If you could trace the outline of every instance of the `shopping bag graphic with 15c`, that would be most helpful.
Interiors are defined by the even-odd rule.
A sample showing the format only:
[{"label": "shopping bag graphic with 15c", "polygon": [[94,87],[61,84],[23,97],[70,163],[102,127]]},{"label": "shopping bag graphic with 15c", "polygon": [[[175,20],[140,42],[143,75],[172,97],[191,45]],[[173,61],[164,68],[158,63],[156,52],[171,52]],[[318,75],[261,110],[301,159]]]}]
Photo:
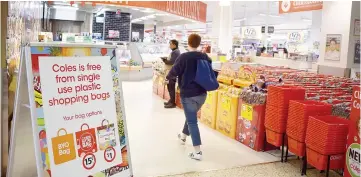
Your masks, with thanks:
[{"label": "shopping bag graphic with 15c", "polygon": [[[102,126],[98,127],[97,130],[98,134],[99,146],[100,150],[104,150],[109,147],[113,147],[116,145],[116,141],[115,130],[114,124],[109,124],[109,121],[104,119],[102,122]],[[105,126],[104,123],[107,122],[107,123]]]},{"label": "shopping bag graphic with 15c", "polygon": [[[97,152],[97,145],[95,132],[95,128],[92,128],[90,129],[88,124],[85,123],[81,125],[81,131],[77,132],[76,133],[76,139],[78,152],[78,156],[81,157],[88,153],[93,153]],[[86,129],[82,129],[85,127],[87,127]]]},{"label": "shopping bag graphic with 15c", "polygon": [[[76,158],[76,155],[74,143],[74,139],[73,134],[67,134],[66,130],[62,128],[60,129],[59,129],[57,133],[57,137],[52,138],[52,146],[54,157],[54,162],[56,165],[64,163],[72,160]],[[65,132],[65,134],[63,135],[59,135],[61,131]]]}]

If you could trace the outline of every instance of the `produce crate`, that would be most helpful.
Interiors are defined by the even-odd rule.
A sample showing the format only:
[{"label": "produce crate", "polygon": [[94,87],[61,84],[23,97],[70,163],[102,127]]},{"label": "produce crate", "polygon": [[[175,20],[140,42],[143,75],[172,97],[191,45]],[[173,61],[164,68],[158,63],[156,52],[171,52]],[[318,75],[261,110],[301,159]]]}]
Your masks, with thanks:
[{"label": "produce crate", "polygon": [[236,129],[237,117],[238,101],[239,97],[233,96],[229,96],[229,95],[225,93],[228,91],[223,90],[219,90],[218,93],[218,102],[217,111],[216,126],[216,130],[229,137],[233,139],[235,139]]},{"label": "produce crate", "polygon": [[332,105],[321,102],[315,101],[307,101],[295,100],[291,100],[289,105],[289,109],[287,121],[287,136],[292,137],[293,139],[303,143],[305,142],[306,132],[308,121],[309,116],[316,116],[331,115],[332,109]]},{"label": "produce crate", "polygon": [[236,140],[249,147],[257,151],[262,151],[264,147],[265,133],[264,121],[265,117],[265,105],[251,105],[243,103],[241,99],[239,101],[238,112],[238,116],[236,134]]},{"label": "produce crate", "polygon": [[216,127],[217,108],[218,102],[218,90],[214,91],[212,91],[207,93],[207,98],[204,105],[202,106],[201,113],[201,122],[210,127],[211,128],[215,129]]},{"label": "produce crate", "polygon": [[310,116],[307,128],[305,141],[307,146],[308,147],[320,153],[325,155],[329,155],[345,153],[345,147],[347,142],[347,138],[349,126],[349,120],[344,119],[336,116]]},{"label": "produce crate", "polygon": [[[328,159],[328,155],[324,155],[320,153],[309,148],[306,149],[307,157],[307,163],[319,170],[326,170],[327,168]],[[341,153],[339,154],[330,156],[330,170],[335,169],[341,169],[344,167],[345,163],[345,153]]]}]

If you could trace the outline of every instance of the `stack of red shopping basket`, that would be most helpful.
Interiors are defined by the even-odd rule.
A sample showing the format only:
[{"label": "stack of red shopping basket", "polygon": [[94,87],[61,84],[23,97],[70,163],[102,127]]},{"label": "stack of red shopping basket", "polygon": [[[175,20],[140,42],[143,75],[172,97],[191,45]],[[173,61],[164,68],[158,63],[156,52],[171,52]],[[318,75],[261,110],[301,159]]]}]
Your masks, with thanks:
[{"label": "stack of red shopping basket", "polygon": [[330,169],[340,169],[344,167],[345,155],[346,149],[347,137],[349,125],[349,120],[343,119],[339,117],[335,116],[310,116],[306,133],[306,138],[305,140],[306,144],[307,162],[314,167],[319,170],[325,170],[327,167],[327,163],[330,155]]},{"label": "stack of red shopping basket", "polygon": [[286,133],[288,138],[288,145],[289,151],[295,154],[295,155],[303,157],[306,152],[306,147],[305,142],[306,132],[309,116],[316,116],[331,115],[332,105],[321,102],[316,101],[292,100],[289,104],[289,108]]},{"label": "stack of red shopping basket", "polygon": [[286,129],[288,113],[289,101],[292,100],[305,100],[305,89],[301,87],[289,86],[269,86],[268,89],[265,118],[266,136],[267,142],[273,145],[278,146],[282,146],[282,140],[283,136],[286,132]]}]

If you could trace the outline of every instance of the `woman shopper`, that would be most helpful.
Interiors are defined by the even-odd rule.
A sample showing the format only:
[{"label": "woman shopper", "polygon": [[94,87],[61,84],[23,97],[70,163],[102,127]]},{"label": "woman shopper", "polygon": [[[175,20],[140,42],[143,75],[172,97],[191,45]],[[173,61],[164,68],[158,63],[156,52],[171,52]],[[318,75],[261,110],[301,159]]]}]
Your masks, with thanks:
[{"label": "woman shopper", "polygon": [[[201,160],[202,156],[202,153],[200,148],[201,144],[201,139],[197,119],[197,113],[200,109],[204,103],[206,98],[208,87],[203,87],[204,85],[204,80],[210,79],[214,80],[215,76],[211,67],[211,61],[207,54],[197,51],[197,49],[201,42],[201,37],[196,34],[191,34],[188,38],[188,46],[189,52],[183,53],[177,58],[176,62],[167,76],[167,80],[178,76],[178,83],[180,90],[181,101],[183,106],[186,119],[183,129],[182,133],[178,135],[181,144],[185,144],[187,136],[191,136],[194,148],[194,152],[189,153],[189,157],[196,160]],[[199,68],[205,65],[206,70]],[[212,77],[214,78],[206,78],[208,76]],[[210,85],[206,82],[206,86]],[[209,70],[212,70],[211,73],[209,73]],[[216,86],[218,89],[218,82]],[[202,79],[203,81],[197,82]]]}]

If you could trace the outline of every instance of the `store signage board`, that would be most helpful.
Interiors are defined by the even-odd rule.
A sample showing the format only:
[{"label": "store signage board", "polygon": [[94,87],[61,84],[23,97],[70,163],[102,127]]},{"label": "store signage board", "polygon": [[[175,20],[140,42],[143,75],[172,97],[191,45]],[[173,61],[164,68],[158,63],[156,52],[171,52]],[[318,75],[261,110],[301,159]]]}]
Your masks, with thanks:
[{"label": "store signage board", "polygon": [[279,12],[280,14],[287,13],[299,12],[308,11],[318,10],[322,10],[323,6],[323,2],[321,1],[291,1],[285,0],[287,1],[279,1]]},{"label": "store signage board", "polygon": [[274,33],[274,26],[268,26],[268,33]]},{"label": "store signage board", "polygon": [[354,86],[353,88],[351,104],[350,121],[350,125],[348,137],[346,156],[345,170],[344,175],[346,177],[359,177],[360,175],[360,96],[361,98],[360,86]]},{"label": "store signage board", "polygon": [[246,39],[260,39],[262,38],[262,34],[261,27],[259,26],[250,26],[246,27],[242,27],[242,29],[241,38]]},{"label": "store signage board", "polygon": [[173,14],[179,16],[198,21],[205,23],[206,21],[207,4],[203,2],[199,1],[91,1],[92,3],[99,4],[107,4],[111,5],[128,6],[134,7],[149,8]]},{"label": "store signage board", "polygon": [[262,26],[261,31],[263,33],[267,32],[266,31],[266,27],[264,26]]},{"label": "store signage board", "polygon": [[[121,177],[131,177],[129,145],[127,140],[126,125],[121,87],[119,83],[118,61],[110,59],[115,57],[115,46],[103,48],[96,45],[89,45],[80,48],[73,44],[50,46],[46,43],[42,44],[37,43],[32,46],[23,47],[24,55],[21,60],[22,74],[18,83],[27,83],[27,95],[22,95],[29,98],[30,116],[18,117],[15,110],[14,123],[31,117],[35,154],[37,177],[85,176],[104,177],[115,175]],[[25,168],[12,163],[21,160],[15,157],[16,152],[21,150],[14,141],[21,136],[12,136],[9,161],[8,174],[18,176],[16,168]],[[16,97],[16,108],[21,107],[21,97]],[[12,135],[16,135],[17,127],[12,128]]]},{"label": "store signage board", "polygon": [[293,43],[303,43],[305,36],[304,38],[304,33],[302,32],[291,32],[289,33],[288,34],[288,42]]}]

